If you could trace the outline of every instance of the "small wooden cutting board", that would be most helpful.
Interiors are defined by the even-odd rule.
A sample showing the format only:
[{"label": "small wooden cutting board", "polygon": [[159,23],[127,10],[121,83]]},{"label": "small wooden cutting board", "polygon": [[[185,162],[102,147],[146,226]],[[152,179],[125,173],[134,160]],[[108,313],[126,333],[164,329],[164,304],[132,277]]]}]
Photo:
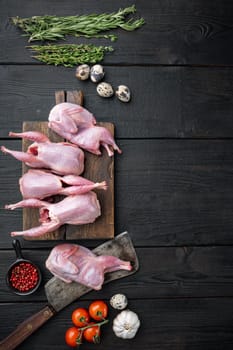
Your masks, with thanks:
[{"label": "small wooden cutting board", "polygon": [[[32,237],[23,237],[28,240],[54,240],[95,239],[105,239],[114,237],[114,157],[108,157],[106,150],[102,150],[102,155],[98,156],[85,151],[85,170],[82,176],[94,182],[106,181],[108,186],[108,190],[94,190],[96,191],[101,208],[101,215],[93,224],[77,225],[64,225],[54,232],[46,234],[40,237],[30,238]],[[47,135],[52,142],[61,142],[65,140],[63,139],[48,128],[48,122],[29,122],[25,121],[23,124],[23,131],[39,131]],[[68,102],[83,105],[83,93],[80,91],[57,91],[55,95],[56,104],[63,102]],[[23,208],[23,231],[39,225],[39,210],[32,208]],[[114,125],[111,123],[106,123],[102,122],[96,124],[107,128],[114,136]],[[22,148],[25,153],[28,147],[31,143],[30,141],[23,139],[22,142]],[[28,168],[25,164],[23,164],[22,173],[27,172]],[[64,197],[56,196],[56,201],[60,200]]]}]

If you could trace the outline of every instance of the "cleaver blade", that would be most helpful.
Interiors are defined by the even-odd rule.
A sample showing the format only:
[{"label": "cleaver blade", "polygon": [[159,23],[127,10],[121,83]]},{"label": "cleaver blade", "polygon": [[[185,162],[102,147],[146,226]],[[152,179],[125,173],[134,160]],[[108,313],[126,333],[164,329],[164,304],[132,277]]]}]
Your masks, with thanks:
[{"label": "cleaver blade", "polygon": [[[69,283],[65,283],[56,277],[52,277],[45,285],[45,292],[48,302],[48,304],[40,311],[21,323],[13,332],[0,342],[0,350],[13,350],[34,332],[58,312],[70,304],[83,295],[93,290],[90,288],[75,282]],[[97,255],[113,255],[123,260],[130,261],[133,267],[131,271],[121,270],[116,271],[105,274],[104,284],[134,274],[139,268],[139,263],[137,255],[130,237],[127,231],[126,231],[118,235],[113,239],[105,242],[92,250]]]},{"label": "cleaver blade", "polygon": [[[120,234],[114,239],[107,241],[96,248],[92,251],[97,255],[112,255],[126,261],[130,261],[133,267],[132,271],[120,270],[105,274],[104,284],[108,283],[114,280],[122,278],[130,275],[136,272],[139,268],[139,264],[137,256],[128,232],[124,232]],[[57,312],[61,310],[81,296],[87,293],[93,289],[85,286],[78,283],[74,282],[68,284],[56,277],[53,277],[46,283],[45,288],[45,292],[49,303],[54,309]]]}]

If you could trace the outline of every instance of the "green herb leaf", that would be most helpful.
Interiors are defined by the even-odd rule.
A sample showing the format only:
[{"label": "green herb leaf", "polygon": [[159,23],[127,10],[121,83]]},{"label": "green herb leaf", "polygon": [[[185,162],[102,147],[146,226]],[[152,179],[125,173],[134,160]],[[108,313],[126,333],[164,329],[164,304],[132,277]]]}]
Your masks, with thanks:
[{"label": "green herb leaf", "polygon": [[83,44],[77,45],[73,44],[57,45],[53,45],[44,45],[43,46],[37,45],[28,46],[29,49],[33,50],[36,54],[32,56],[36,59],[47,64],[56,65],[62,65],[66,67],[72,67],[76,65],[81,64],[87,63],[94,64],[103,60],[105,53],[113,51],[113,48],[110,46],[105,47],[103,46],[96,46],[92,44]]},{"label": "green herb leaf", "polygon": [[125,17],[136,12],[136,7],[133,5],[123,9],[119,9],[117,12],[109,13],[70,16],[35,16],[27,18],[13,17],[12,22],[24,31],[29,38],[29,42],[39,40],[43,41],[48,40],[52,41],[55,40],[64,39],[66,35],[81,36],[90,38],[93,37],[102,37],[107,38],[114,42],[118,37],[115,35],[99,35],[99,33],[108,31],[117,28],[121,28],[127,31],[132,31],[142,26],[145,22],[143,18],[126,20]]}]

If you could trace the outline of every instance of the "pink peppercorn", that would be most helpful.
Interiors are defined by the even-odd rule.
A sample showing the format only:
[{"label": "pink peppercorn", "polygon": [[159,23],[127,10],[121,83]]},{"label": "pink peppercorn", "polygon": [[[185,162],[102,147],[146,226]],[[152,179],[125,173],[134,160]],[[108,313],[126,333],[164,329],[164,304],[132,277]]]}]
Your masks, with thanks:
[{"label": "pink peppercorn", "polygon": [[9,280],[11,284],[11,286],[21,292],[27,292],[35,288],[39,280],[39,275],[37,269],[31,263],[27,262],[21,262],[12,268]]}]

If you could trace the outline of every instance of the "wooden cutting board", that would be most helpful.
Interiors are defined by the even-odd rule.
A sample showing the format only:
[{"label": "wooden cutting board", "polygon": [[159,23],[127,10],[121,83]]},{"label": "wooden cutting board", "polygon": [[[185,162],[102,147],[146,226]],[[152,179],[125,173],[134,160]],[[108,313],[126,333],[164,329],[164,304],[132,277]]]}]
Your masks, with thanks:
[{"label": "wooden cutting board", "polygon": [[[108,189],[106,191],[102,190],[94,190],[97,194],[101,207],[101,215],[93,224],[77,225],[64,225],[54,232],[46,234],[40,237],[30,238],[32,237],[23,237],[28,240],[55,240],[94,239],[105,239],[114,237],[114,157],[108,157],[106,150],[102,150],[102,156],[97,156],[85,151],[85,169],[82,176],[94,182],[106,181],[108,185]],[[63,139],[48,128],[48,122],[33,122],[25,121],[23,124],[23,131],[39,131],[47,135],[52,142],[61,142],[65,140]],[[55,93],[55,98],[56,104],[63,102],[69,102],[83,105],[83,93],[80,91],[59,91]],[[23,231],[39,225],[39,210],[32,208],[23,208]],[[110,123],[101,122],[96,125],[105,126],[114,136],[114,125]],[[24,139],[22,141],[22,148],[25,153],[28,147],[32,142]],[[27,172],[28,168],[25,164],[23,164],[22,173]],[[60,200],[64,197],[56,196],[56,201]]]}]

